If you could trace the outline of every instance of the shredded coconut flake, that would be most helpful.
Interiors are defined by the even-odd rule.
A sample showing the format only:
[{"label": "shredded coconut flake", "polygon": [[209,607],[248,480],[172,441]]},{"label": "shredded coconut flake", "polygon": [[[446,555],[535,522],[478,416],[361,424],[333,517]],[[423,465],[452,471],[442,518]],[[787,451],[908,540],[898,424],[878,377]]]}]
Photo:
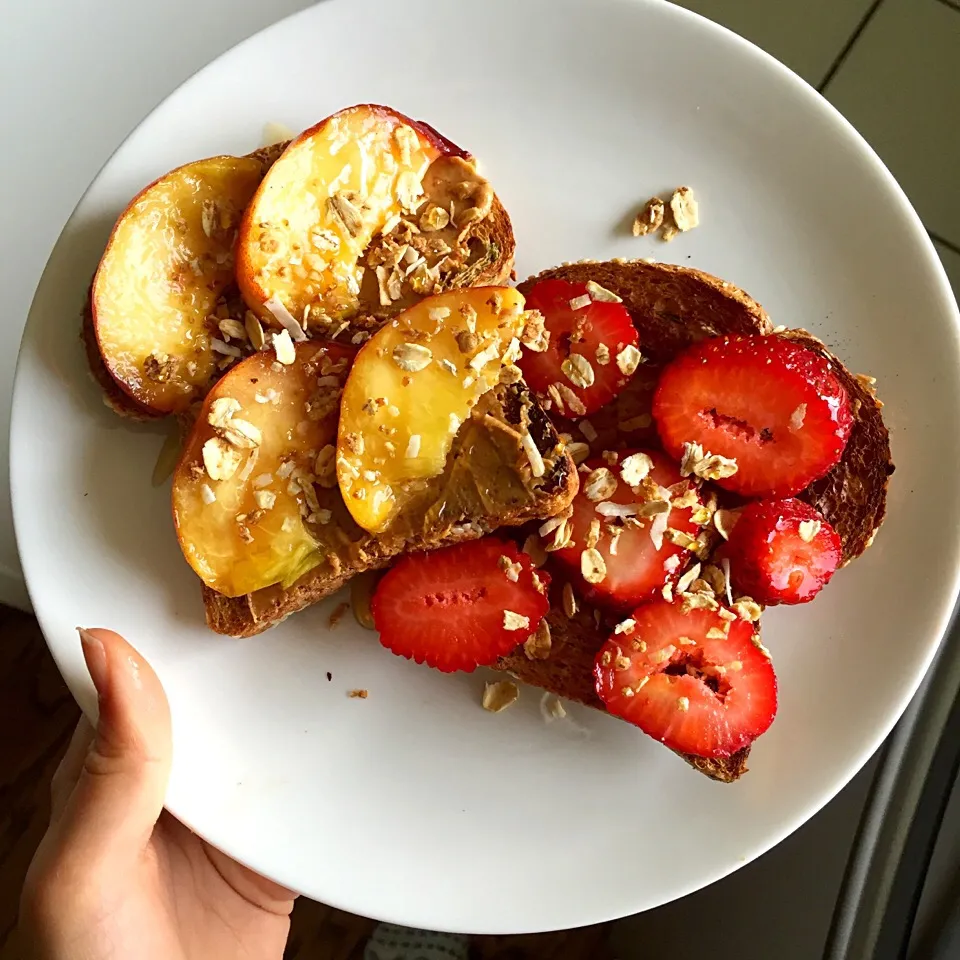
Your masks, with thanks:
[{"label": "shredded coconut flake", "polygon": [[730,562],[728,558],[721,558],[721,566],[724,576],[726,597],[728,605],[732,607],[733,603]]},{"label": "shredded coconut flake", "polygon": [[622,504],[611,501],[603,501],[595,504],[595,511],[602,516],[607,517],[627,517],[636,516],[640,508],[638,504]]},{"label": "shredded coconut flake", "polygon": [[241,350],[237,347],[226,343],[216,338],[211,338],[210,342],[212,350],[225,356],[238,358],[242,355]]},{"label": "shredded coconut flake", "polygon": [[665,512],[654,516],[649,528],[649,533],[655,549],[659,551],[663,545],[664,536],[668,527],[669,513]]},{"label": "shredded coconut flake", "polygon": [[569,301],[569,305],[570,309],[576,311],[590,306],[592,301],[590,294],[586,294],[574,298]]},{"label": "shredded coconut flake", "polygon": [[419,456],[421,441],[421,436],[418,434],[412,434],[409,439],[404,456],[408,459],[413,459]]},{"label": "shredded coconut flake", "polygon": [[529,432],[525,432],[522,436],[522,446],[530,464],[532,476],[538,478],[543,476],[545,472],[545,465],[539,450]]},{"label": "shredded coconut flake", "polygon": [[292,365],[296,359],[296,354],[290,334],[286,329],[279,333],[272,335],[272,343],[278,362],[283,365]]},{"label": "shredded coconut flake", "polygon": [[307,337],[301,325],[277,297],[272,297],[264,303],[264,306],[284,328],[288,333],[294,342],[304,342]]}]

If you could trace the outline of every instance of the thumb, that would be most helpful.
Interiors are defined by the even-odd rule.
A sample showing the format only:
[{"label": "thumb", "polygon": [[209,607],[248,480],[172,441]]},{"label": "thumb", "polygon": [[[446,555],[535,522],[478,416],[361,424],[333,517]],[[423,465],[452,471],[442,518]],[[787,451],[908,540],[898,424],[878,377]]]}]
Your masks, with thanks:
[{"label": "thumb", "polygon": [[171,763],[172,745],[169,706],[160,681],[148,663],[121,636],[109,630],[79,630],[84,657],[98,695],[99,711],[96,733],[76,785],[64,809],[60,825],[61,837],[79,853],[83,850],[92,856],[113,850],[120,853],[139,853],[148,841],[163,807]]}]

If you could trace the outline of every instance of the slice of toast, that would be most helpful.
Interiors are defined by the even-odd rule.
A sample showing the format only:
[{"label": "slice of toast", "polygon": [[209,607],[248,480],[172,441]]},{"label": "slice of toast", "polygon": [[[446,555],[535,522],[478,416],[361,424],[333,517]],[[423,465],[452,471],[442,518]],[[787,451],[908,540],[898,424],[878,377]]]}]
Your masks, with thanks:
[{"label": "slice of toast", "polygon": [[[392,558],[406,551],[430,549],[485,535],[498,527],[517,525],[556,514],[570,503],[579,485],[575,465],[562,448],[558,434],[522,383],[499,387],[485,396],[458,434],[444,474],[424,484],[419,511],[421,526],[387,538],[373,538],[360,529],[350,517],[337,491],[317,491],[323,507],[331,510],[337,521],[329,525],[332,541],[325,561],[287,589],[276,585],[242,597],[228,598],[204,586],[203,593],[208,624],[216,632],[239,637],[257,634],[336,591],[354,575],[384,567]],[[444,257],[443,247],[468,249],[454,271],[444,275],[441,290],[501,284],[512,278],[515,243],[509,215],[495,193],[488,216],[470,222],[465,231],[451,223],[422,235],[430,249],[419,250],[417,237],[402,220],[390,234],[376,238],[366,252],[366,278],[360,290],[361,311],[338,330],[309,328],[311,333],[326,339],[357,343],[422,297],[405,287],[401,297],[383,305],[373,278],[375,262],[405,242],[428,259]],[[105,403],[120,415],[136,419],[155,419],[155,414],[134,402],[109,373],[100,354],[89,296],[83,315],[82,336],[91,372],[103,391]],[[424,205],[448,207],[457,185],[443,157],[428,169],[423,181]],[[547,468],[542,478],[532,478],[529,461],[520,444],[520,433],[527,425]],[[242,321],[246,308],[236,289],[230,289],[221,298],[231,317]],[[266,170],[281,156],[288,143],[281,143],[252,152]],[[194,415],[188,411],[180,416],[182,430],[189,430]]]},{"label": "slice of toast", "polygon": [[[659,369],[685,347],[705,337],[733,334],[774,334],[774,329],[763,308],[739,288],[695,269],[640,261],[614,261],[603,263],[580,262],[548,270],[518,286],[525,294],[539,280],[557,278],[582,283],[592,280],[621,297],[639,332],[640,348],[647,362],[636,375],[637,387],[623,392],[613,410],[593,418],[598,437],[593,449],[617,449],[629,444],[657,444],[655,431],[649,421],[649,402]],[[855,426],[841,461],[823,478],[812,485],[800,496],[815,506],[836,529],[842,541],[845,562],[859,556],[871,542],[885,514],[887,482],[892,469],[888,434],[868,381],[850,374],[820,341],[803,331],[778,332],[824,355],[833,364],[853,403]],[[602,709],[593,685],[593,656],[612,631],[613,621],[587,609],[567,617],[559,600],[562,583],[555,581],[551,591],[552,608],[548,618],[552,641],[548,659],[529,659],[522,648],[499,660],[497,668],[564,698]],[[721,760],[683,756],[692,766],[713,779],[731,783],[746,771],[749,747]],[[630,431],[617,430],[625,423],[632,425]]]},{"label": "slice of toast", "polygon": [[[578,489],[578,476],[573,461],[565,451],[556,430],[521,381],[509,386],[501,384],[483,396],[458,432],[443,474],[424,482],[415,502],[404,512],[403,527],[389,535],[373,537],[357,526],[347,511],[338,490],[317,490],[320,506],[331,510],[335,521],[327,526],[332,534],[327,559],[286,589],[276,585],[236,598],[228,598],[204,586],[203,592],[208,624],[216,632],[238,637],[255,635],[334,592],[356,575],[385,567],[393,558],[408,552],[433,549],[486,535],[499,527],[520,525],[558,513],[569,504]],[[527,427],[546,465],[543,477],[533,478],[528,457],[521,444],[521,434]]]},{"label": "slice of toast", "polygon": [[[469,253],[434,292],[471,286],[501,285],[513,278],[515,241],[510,218],[499,197],[494,194],[489,215],[469,224],[463,242]],[[399,298],[386,305],[381,303],[371,261],[386,249],[397,246],[406,229],[402,221],[388,236],[377,237],[367,250],[368,268],[360,292],[361,310],[347,325],[309,331],[326,339],[357,343],[375,330],[386,320],[406,310],[422,297],[406,287]],[[84,304],[81,335],[91,373],[104,392],[104,402],[119,415],[138,420],[155,420],[159,414],[135,402],[114,380],[103,362],[94,325],[90,294]],[[451,185],[442,168],[446,159],[442,158],[429,168],[423,182],[425,207],[437,201],[448,205]],[[255,150],[247,156],[261,162],[265,174],[286,148],[288,141]],[[457,247],[458,228],[452,224],[423,235],[424,242]],[[243,323],[246,307],[236,288],[231,286],[221,298],[231,317]],[[432,254],[427,252],[427,264],[443,257],[442,253]],[[230,364],[225,358],[221,372]]]}]

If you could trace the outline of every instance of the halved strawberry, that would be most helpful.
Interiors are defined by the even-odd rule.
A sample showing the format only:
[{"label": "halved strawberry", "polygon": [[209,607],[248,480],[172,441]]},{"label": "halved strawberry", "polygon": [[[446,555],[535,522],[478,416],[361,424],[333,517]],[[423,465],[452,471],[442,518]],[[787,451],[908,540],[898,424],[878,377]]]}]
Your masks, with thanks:
[{"label": "halved strawberry", "polygon": [[829,581],[842,560],[842,544],[836,532],[815,508],[797,499],[752,502],[744,508],[731,532],[729,541],[718,552],[718,558],[727,557],[730,562],[732,582],[740,595],[748,595],[762,604],[796,604],[811,601]]},{"label": "halved strawberry", "polygon": [[750,497],[779,497],[795,495],[824,474],[840,459],[852,429],[852,417],[846,391],[823,357],[782,337],[758,336],[705,339],[682,352],[665,368],[654,396],[653,413],[665,450],[680,460],[687,442],[700,444],[704,452],[737,460],[737,470],[733,475],[717,481],[723,487]]},{"label": "halved strawberry", "polygon": [[570,418],[590,414],[610,401],[629,381],[639,361],[636,351],[638,335],[627,310],[621,303],[592,300],[587,285],[556,279],[542,281],[534,286],[526,296],[526,307],[542,312],[549,335],[547,350],[538,353],[526,348],[518,363],[528,384],[548,410]]},{"label": "halved strawberry", "polygon": [[[587,601],[619,610],[627,610],[656,594],[669,581],[676,581],[693,556],[686,548],[671,542],[667,531],[672,529],[696,537],[699,529],[692,519],[693,508],[701,504],[694,484],[682,479],[675,464],[661,452],[650,450],[621,450],[614,464],[598,458],[585,461],[590,472],[581,476],[581,483],[566,530],[573,543],[552,553],[576,589]],[[599,553],[605,571],[601,580],[592,572],[596,567],[583,553],[591,548]],[[543,527],[551,541],[563,533],[550,529],[557,521],[549,521]],[[684,497],[689,507],[669,507],[667,501]],[[642,481],[631,486],[627,480],[636,480],[639,472],[649,471]],[[677,483],[683,488],[668,492]]]},{"label": "halved strawberry", "polygon": [[777,711],[777,685],[773,667],[758,638],[754,642],[754,624],[741,619],[725,620],[718,611],[701,608],[689,610],[680,598],[670,602],[659,599],[638,607],[601,648],[595,660],[594,674],[597,692],[608,712],[640,727],[645,732],[677,752],[704,757],[726,757],[748,745],[768,729]]},{"label": "halved strawberry", "polygon": [[403,557],[379,582],[371,603],[373,619],[382,644],[394,653],[448,672],[474,670],[477,665],[489,665],[524,641],[533,633],[550,606],[547,594],[549,576],[535,569],[529,557],[510,542],[491,537],[446,548]]}]

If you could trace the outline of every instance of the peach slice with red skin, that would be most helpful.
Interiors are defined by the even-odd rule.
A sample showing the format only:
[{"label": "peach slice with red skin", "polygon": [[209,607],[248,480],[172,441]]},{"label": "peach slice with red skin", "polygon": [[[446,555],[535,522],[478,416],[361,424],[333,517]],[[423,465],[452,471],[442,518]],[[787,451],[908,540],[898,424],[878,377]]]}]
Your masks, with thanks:
[{"label": "peach slice with red skin", "polygon": [[279,582],[288,586],[334,551],[337,521],[344,512],[336,484],[334,454],[340,393],[355,351],[334,343],[306,342],[298,344],[292,364],[280,364],[271,352],[258,353],[238,363],[212,389],[187,440],[174,476],[172,500],[175,526],[184,557],[205,584],[226,596],[239,596]]},{"label": "peach slice with red skin", "polygon": [[268,324],[278,325],[280,314],[306,326],[311,311],[329,319],[347,318],[358,310],[363,268],[358,264],[371,240],[381,232],[388,233],[404,213],[411,213],[422,197],[422,180],[432,161],[445,156],[473,159],[427,124],[410,119],[386,106],[363,104],[337,112],[294,138],[267,174],[243,217],[238,245],[237,280],[247,305]]},{"label": "peach slice with red skin", "polygon": [[263,166],[257,159],[222,156],[194,162],[173,170],[143,189],[122,213],[113,230],[93,282],[90,307],[99,351],[108,372],[142,414],[160,416],[183,411],[205,391],[215,374],[218,356],[210,344],[216,333],[207,328],[207,318],[214,312],[218,298],[234,277],[234,246],[242,213],[263,178]]},{"label": "peach slice with red skin", "polygon": [[480,397],[499,382],[504,367],[513,365],[520,353],[519,338],[526,322],[523,296],[512,287],[476,287],[428,297],[386,324],[361,348],[347,379],[341,404],[337,448],[337,475],[345,503],[357,524],[370,533],[384,533],[422,483],[441,474],[458,430]]}]

